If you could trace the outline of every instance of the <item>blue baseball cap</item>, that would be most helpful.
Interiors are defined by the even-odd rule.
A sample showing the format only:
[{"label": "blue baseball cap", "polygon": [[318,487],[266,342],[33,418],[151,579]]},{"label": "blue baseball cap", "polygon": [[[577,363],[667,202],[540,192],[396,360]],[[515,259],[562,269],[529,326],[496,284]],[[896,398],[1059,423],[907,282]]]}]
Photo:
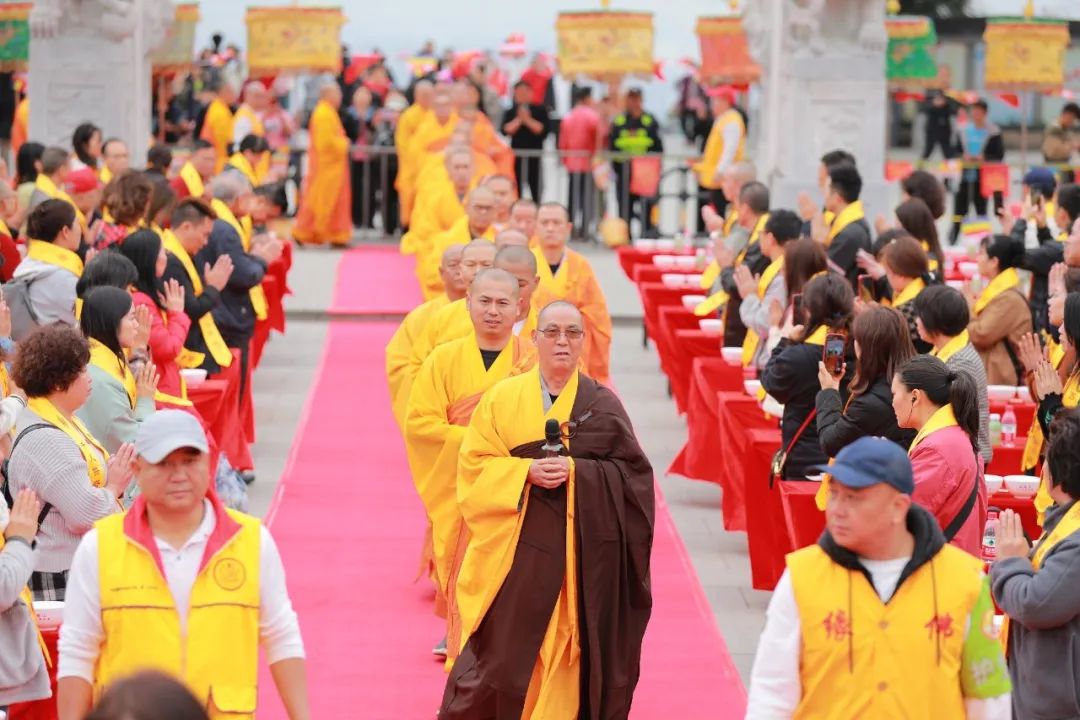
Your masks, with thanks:
[{"label": "blue baseball cap", "polygon": [[862,437],[841,450],[831,465],[818,466],[818,470],[829,474],[832,480],[846,487],[855,489],[864,488],[883,483],[891,486],[902,493],[910,495],[914,490],[913,470],[907,453],[896,443],[881,437]]},{"label": "blue baseball cap", "polygon": [[1023,177],[1022,184],[1029,187],[1036,187],[1040,189],[1048,199],[1054,193],[1056,186],[1056,177],[1052,170],[1044,167],[1037,167],[1029,170]]}]

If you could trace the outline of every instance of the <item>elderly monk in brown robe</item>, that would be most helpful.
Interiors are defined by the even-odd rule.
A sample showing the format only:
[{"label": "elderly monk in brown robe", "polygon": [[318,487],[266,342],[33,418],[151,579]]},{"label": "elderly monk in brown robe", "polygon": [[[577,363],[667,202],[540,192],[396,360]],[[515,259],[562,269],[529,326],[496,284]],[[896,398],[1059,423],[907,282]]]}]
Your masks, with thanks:
[{"label": "elderly monk in brown robe", "polygon": [[[461,616],[463,645],[446,685],[439,720],[618,720],[627,718],[640,671],[641,644],[651,609],[649,564],[654,518],[653,471],[615,394],[577,370],[585,335],[583,316],[571,303],[558,301],[542,309],[535,335],[539,364],[533,370],[495,385],[481,399],[462,442],[457,481],[458,504],[471,538],[458,574],[457,601]],[[562,431],[544,440],[549,420]]]}]

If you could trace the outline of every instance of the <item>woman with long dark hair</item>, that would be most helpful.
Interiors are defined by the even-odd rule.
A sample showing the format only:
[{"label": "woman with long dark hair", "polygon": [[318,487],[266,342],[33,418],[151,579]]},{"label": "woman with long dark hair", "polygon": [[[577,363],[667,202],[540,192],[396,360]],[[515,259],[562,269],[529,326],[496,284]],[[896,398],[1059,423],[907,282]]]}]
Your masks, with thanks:
[{"label": "woman with long dark hair", "polygon": [[179,360],[186,356],[184,346],[191,323],[184,310],[184,288],[174,279],[163,282],[162,278],[167,264],[167,255],[160,237],[156,232],[143,229],[131,234],[120,247],[119,252],[131,261],[137,272],[137,278],[133,285],[132,297],[135,307],[146,307],[150,319],[149,348],[150,356],[160,373],[159,400],[174,405],[188,403],[185,387],[181,376]]},{"label": "woman with long dark hair", "polygon": [[1020,279],[1016,270],[1025,256],[1024,242],[1005,235],[994,235],[983,240],[976,258],[980,276],[991,279],[978,297],[967,296],[973,315],[968,327],[969,337],[984,363],[989,385],[1019,385],[1024,377],[1017,353],[1018,345],[1024,334],[1032,331],[1033,319],[1029,302],[1020,289]]},{"label": "woman with long dark hair", "polygon": [[72,163],[72,169],[78,169],[82,167],[88,167],[97,172],[102,152],[102,134],[100,128],[91,123],[83,123],[76,127],[73,133],[72,142],[75,158]]},{"label": "woman with long dark hair", "polygon": [[1077,359],[1077,351],[1080,346],[1080,293],[1072,292],[1065,297],[1063,320],[1060,330],[1061,358],[1072,358],[1072,362],[1059,368],[1055,368],[1050,358],[1044,356],[1034,371],[1034,389],[1039,405],[1037,417],[1044,437],[1048,435],[1049,428],[1055,417],[1063,410],[1074,409],[1080,404],[1080,363]]},{"label": "woman with long dark hair", "polygon": [[[35,142],[26,142],[20,147],[16,157],[15,166],[16,172],[15,176],[16,194],[20,210],[29,211],[30,201],[34,191],[37,177],[42,168],[41,159],[45,148],[43,144]],[[19,229],[21,234],[26,235],[26,220]]]},{"label": "woman with long dark hair", "polygon": [[934,216],[925,202],[919,198],[913,197],[906,200],[896,207],[895,212],[901,227],[920,243],[928,258],[929,270],[938,273],[945,257],[941,246]]},{"label": "woman with long dark hair", "polygon": [[909,337],[905,320],[896,309],[875,306],[859,314],[852,324],[852,334],[856,363],[855,372],[845,396],[840,392],[840,380],[829,373],[823,363],[819,364],[819,380],[821,388],[816,397],[816,421],[821,448],[830,457],[834,457],[841,449],[862,436],[883,436],[907,449],[915,435],[914,431],[900,428],[892,408],[891,381],[897,369],[916,354]]},{"label": "woman with long dark hair", "polygon": [[154,396],[158,380],[154,363],[146,363],[135,373],[129,367],[125,352],[135,346],[139,327],[131,295],[120,288],[101,286],[88,292],[83,303],[80,319],[80,326],[90,345],[90,363],[88,368],[93,383],[89,399],[76,413],[88,429],[104,446],[108,452],[114,453],[125,443],[133,442],[139,423],[155,411]]},{"label": "woman with long dark hair", "polygon": [[915,484],[913,499],[936,517],[948,541],[976,556],[980,554],[987,507],[987,497],[978,442],[979,428],[978,398],[974,382],[967,373],[950,369],[939,358],[920,354],[901,366],[892,381],[892,407],[900,427],[918,430],[909,450]]},{"label": "woman with long dark hair", "polygon": [[[800,317],[791,317],[781,331],[782,338],[774,349],[761,375],[762,388],[785,407],[782,419],[782,449],[787,456],[781,472],[784,478],[805,478],[813,467],[828,462],[828,457],[821,448],[817,429],[812,416],[816,414],[815,402],[818,389],[817,379],[827,333],[833,332],[848,333],[851,324],[854,299],[850,285],[842,275],[828,273],[812,278],[803,288]],[[845,377],[840,383],[845,390],[849,378]]]},{"label": "woman with long dark hair", "polygon": [[907,323],[909,335],[918,353],[928,353],[933,347],[920,338],[916,324],[915,301],[932,279],[929,273],[928,257],[918,240],[908,235],[895,238],[881,250],[881,263],[885,271],[885,276],[891,290],[891,305],[901,313]]}]

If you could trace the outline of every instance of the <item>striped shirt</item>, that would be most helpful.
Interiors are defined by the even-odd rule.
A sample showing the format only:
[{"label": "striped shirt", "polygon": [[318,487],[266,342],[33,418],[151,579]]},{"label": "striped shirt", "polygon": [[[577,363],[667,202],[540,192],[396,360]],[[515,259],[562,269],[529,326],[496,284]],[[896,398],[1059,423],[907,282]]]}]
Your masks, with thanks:
[{"label": "striped shirt", "polygon": [[978,396],[980,422],[978,437],[978,442],[980,454],[988,465],[991,460],[992,454],[992,448],[990,444],[988,427],[989,421],[988,384],[985,367],[978,353],[970,342],[946,360],[946,366],[954,371],[967,373],[973,380]]}]

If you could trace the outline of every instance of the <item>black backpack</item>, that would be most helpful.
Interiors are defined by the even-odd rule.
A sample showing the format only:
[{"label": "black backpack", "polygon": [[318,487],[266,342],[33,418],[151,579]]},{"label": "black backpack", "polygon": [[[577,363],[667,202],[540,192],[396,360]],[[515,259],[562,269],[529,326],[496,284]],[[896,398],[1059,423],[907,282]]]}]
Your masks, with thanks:
[{"label": "black backpack", "polygon": [[[22,438],[29,433],[41,428],[49,428],[55,426],[45,423],[39,423],[30,426],[19,432],[14,441],[8,458],[0,462],[0,494],[2,494],[8,508],[12,508],[14,503],[14,498],[10,490],[9,471],[9,461],[11,456]],[[45,502],[38,516],[39,527],[52,508],[51,503]]]}]

